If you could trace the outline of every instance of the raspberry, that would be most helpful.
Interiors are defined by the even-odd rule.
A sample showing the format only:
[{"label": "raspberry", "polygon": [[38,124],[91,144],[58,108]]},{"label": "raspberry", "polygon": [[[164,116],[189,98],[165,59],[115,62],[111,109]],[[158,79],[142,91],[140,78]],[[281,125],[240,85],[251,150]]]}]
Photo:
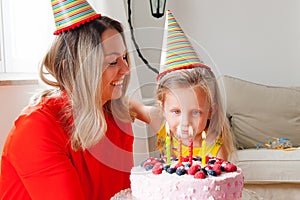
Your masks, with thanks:
[{"label": "raspberry", "polygon": [[207,176],[203,173],[205,172],[199,171],[194,175],[194,178],[201,179],[205,179],[206,177]]},{"label": "raspberry", "polygon": [[204,167],[206,171],[213,168],[212,167],[211,165],[207,165]]},{"label": "raspberry", "polygon": [[182,158],[183,163],[184,162],[188,162],[189,160],[189,156],[186,156]]},{"label": "raspberry", "polygon": [[161,174],[163,169],[163,165],[159,163],[157,163],[153,166],[152,171],[152,173],[155,174]]},{"label": "raspberry", "polygon": [[221,174],[221,165],[220,164],[216,164],[212,167],[212,170],[214,170],[218,176],[219,175]]},{"label": "raspberry", "polygon": [[159,161],[155,160],[150,160],[148,159],[147,161],[143,163],[143,168],[145,168],[149,165],[156,165],[154,164],[159,163]]},{"label": "raspberry", "polygon": [[179,161],[175,166],[176,169],[182,166],[183,167],[185,166],[181,163]]},{"label": "raspberry", "polygon": [[201,165],[194,165],[190,167],[187,171],[189,175],[195,175],[198,170],[199,172],[200,166]]},{"label": "raspberry", "polygon": [[233,172],[237,171],[237,167],[233,164],[231,163],[229,163],[225,165],[224,168],[226,172]]}]

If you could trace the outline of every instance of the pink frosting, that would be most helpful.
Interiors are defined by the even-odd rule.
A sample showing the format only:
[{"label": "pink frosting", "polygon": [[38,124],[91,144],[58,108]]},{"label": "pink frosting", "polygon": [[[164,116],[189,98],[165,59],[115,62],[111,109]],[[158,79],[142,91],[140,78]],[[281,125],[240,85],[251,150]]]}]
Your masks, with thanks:
[{"label": "pink frosting", "polygon": [[244,186],[244,177],[240,168],[235,172],[223,173],[217,177],[209,176],[204,179],[197,179],[190,175],[185,175],[179,176],[176,174],[170,174],[164,171],[162,174],[156,175],[149,171],[145,171],[145,169],[139,166],[140,167],[134,167],[131,171],[131,185],[132,195],[138,199],[148,200],[153,199],[170,200],[174,200],[178,199],[185,200],[203,199],[208,200],[236,200],[241,199],[242,195],[242,191]]}]

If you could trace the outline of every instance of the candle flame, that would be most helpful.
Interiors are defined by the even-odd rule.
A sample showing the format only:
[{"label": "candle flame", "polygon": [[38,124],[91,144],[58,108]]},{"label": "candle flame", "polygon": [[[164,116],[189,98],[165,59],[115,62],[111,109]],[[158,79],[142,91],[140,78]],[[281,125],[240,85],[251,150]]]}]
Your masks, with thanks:
[{"label": "candle flame", "polygon": [[189,131],[189,136],[193,136],[193,130],[192,126],[189,126],[188,133]]},{"label": "candle flame", "polygon": [[202,139],[206,139],[206,132],[204,130],[202,133]]},{"label": "candle flame", "polygon": [[177,128],[177,133],[178,137],[180,137],[181,139],[182,135],[180,124]]},{"label": "candle flame", "polygon": [[167,135],[170,135],[170,130],[168,122],[166,122],[165,127]]}]

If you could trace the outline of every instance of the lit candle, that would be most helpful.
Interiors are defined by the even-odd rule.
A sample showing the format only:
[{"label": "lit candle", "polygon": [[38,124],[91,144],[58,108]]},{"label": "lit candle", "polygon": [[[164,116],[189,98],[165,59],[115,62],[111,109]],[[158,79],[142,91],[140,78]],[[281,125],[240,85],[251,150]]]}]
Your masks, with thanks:
[{"label": "lit candle", "polygon": [[[189,143],[189,162],[192,167],[193,153],[193,138],[190,138]],[[189,135],[192,136],[193,136],[193,131],[192,126],[189,126]]]},{"label": "lit candle", "polygon": [[179,138],[178,142],[179,142],[178,146],[179,150],[178,157],[179,163],[182,163],[182,141],[181,137],[182,139],[181,129],[179,125],[177,128],[177,135]]},{"label": "lit candle", "polygon": [[167,135],[166,138],[166,159],[167,165],[170,165],[171,164],[171,160],[170,156],[171,154],[170,139],[170,132],[168,123],[166,121],[166,125],[165,126]]},{"label": "lit candle", "polygon": [[180,137],[179,142],[179,163],[182,163],[182,140]]},{"label": "lit candle", "polygon": [[202,133],[202,144],[201,148],[202,152],[201,150],[201,156],[202,162],[201,164],[203,168],[206,164],[206,134],[204,130]]}]

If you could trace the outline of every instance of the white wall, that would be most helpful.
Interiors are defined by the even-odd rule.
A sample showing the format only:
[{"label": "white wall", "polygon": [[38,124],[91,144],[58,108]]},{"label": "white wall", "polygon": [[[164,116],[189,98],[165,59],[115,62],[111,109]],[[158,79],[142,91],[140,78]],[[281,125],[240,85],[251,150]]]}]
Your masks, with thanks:
[{"label": "white wall", "polygon": [[[196,47],[204,61],[209,65],[220,75],[227,74],[255,82],[273,85],[286,86],[300,86],[300,81],[299,77],[300,71],[300,1],[296,0],[254,0],[250,1],[242,0],[228,0],[224,1],[208,0],[167,0],[167,5],[166,9],[170,9],[186,34],[191,40]],[[150,6],[149,1],[132,0],[132,8],[133,24],[137,31],[136,37],[144,56],[150,63],[159,68],[162,34],[165,18],[157,19],[152,17],[150,13]],[[136,58],[140,83],[143,86],[155,82],[155,74],[146,68],[142,61],[138,58]],[[144,87],[142,93],[144,98],[153,95],[153,88]]]},{"label": "white wall", "polygon": [[36,84],[32,84],[28,85],[21,85],[1,86],[0,84],[0,146],[1,152],[7,135],[9,131],[13,124],[13,122],[20,113],[23,108],[28,104],[30,98],[34,92],[38,89],[38,85]]},{"label": "white wall", "polygon": [[[300,86],[300,14],[300,1],[296,0],[254,0],[250,1],[242,0],[228,0],[224,1],[204,0],[174,0],[168,2],[168,9],[170,9],[186,34],[203,46],[208,53],[219,68],[221,74],[227,74],[249,80],[266,84],[290,86]],[[207,59],[208,55],[202,55]]]}]

